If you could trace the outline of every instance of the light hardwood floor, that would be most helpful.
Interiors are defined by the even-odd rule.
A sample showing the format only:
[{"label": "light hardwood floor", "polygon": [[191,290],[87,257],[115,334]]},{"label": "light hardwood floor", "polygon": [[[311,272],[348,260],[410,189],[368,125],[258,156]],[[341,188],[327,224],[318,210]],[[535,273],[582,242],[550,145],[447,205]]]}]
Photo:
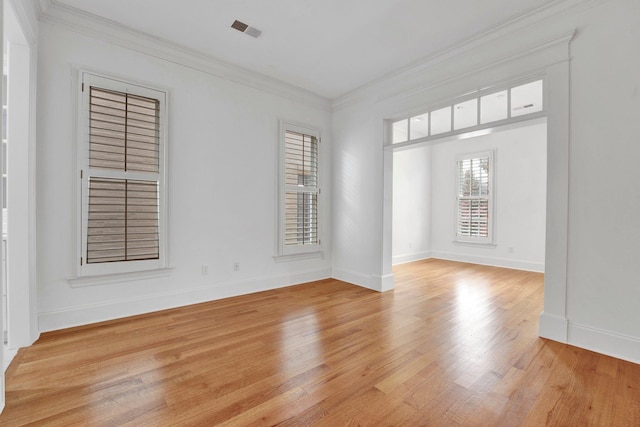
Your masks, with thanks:
[{"label": "light hardwood floor", "polygon": [[334,280],[328,280],[45,334],[32,347],[21,350],[7,372],[7,405],[0,419],[1,426],[44,425],[62,426],[289,425],[505,426],[640,426],[640,366],[537,337],[538,317],[542,309],[543,275],[534,273],[436,260],[429,260],[396,267],[396,290],[382,294]]}]

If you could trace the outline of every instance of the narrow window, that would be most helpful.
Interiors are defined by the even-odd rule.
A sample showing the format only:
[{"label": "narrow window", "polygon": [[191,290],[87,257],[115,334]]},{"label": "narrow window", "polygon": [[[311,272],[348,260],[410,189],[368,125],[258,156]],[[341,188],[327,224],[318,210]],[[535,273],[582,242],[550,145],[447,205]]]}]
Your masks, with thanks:
[{"label": "narrow window", "polygon": [[282,123],[281,140],[281,171],[280,208],[279,255],[288,255],[320,251],[320,214],[319,210],[320,200],[319,173],[319,131],[286,123]]},{"label": "narrow window", "polygon": [[82,79],[82,91],[81,146],[79,155],[81,204],[81,250],[79,275],[108,274],[155,269],[165,267],[165,252],[166,224],[164,216],[165,196],[165,169],[163,163],[165,141],[163,137],[165,93],[160,91],[83,72]]},{"label": "narrow window", "polygon": [[459,157],[457,164],[457,199],[456,239],[459,241],[485,243],[492,243],[493,206],[492,202],[493,152],[479,153]]}]

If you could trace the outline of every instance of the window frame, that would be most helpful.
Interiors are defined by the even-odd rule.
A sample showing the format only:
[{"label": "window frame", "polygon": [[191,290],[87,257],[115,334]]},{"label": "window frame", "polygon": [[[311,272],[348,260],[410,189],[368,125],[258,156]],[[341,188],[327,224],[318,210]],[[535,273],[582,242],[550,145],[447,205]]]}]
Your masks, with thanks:
[{"label": "window frame", "polygon": [[[321,151],[321,135],[320,130],[314,127],[302,124],[280,120],[278,137],[277,186],[278,197],[276,219],[276,241],[274,258],[277,262],[323,256],[322,241],[323,221],[322,208],[323,204],[321,179],[323,161]],[[318,145],[317,162],[317,184],[313,192],[317,195],[317,243],[313,244],[285,245],[285,237],[286,217],[285,213],[286,193],[292,190],[285,183],[286,160],[285,156],[286,138],[286,132],[293,132],[315,137]],[[304,187],[308,190],[313,187]]]},{"label": "window frame", "polygon": [[[415,109],[385,119],[385,149],[396,149],[416,144],[430,142],[449,137],[463,138],[493,128],[538,118],[545,116],[547,111],[547,84],[545,76],[538,73],[493,86],[472,89],[464,94],[432,105],[425,108]],[[520,113],[512,112],[512,102],[513,90],[533,84],[541,84],[541,97],[539,105],[531,111]],[[483,114],[482,98],[493,95],[497,95],[505,91],[506,103],[505,117],[483,121]],[[476,124],[456,128],[455,111],[456,107],[476,99]],[[429,126],[428,135],[414,138],[411,137],[411,124],[413,119],[421,116],[428,116]],[[446,116],[450,116],[448,130],[433,133],[433,126],[438,122],[433,120],[433,113],[449,109]],[[396,139],[399,134],[407,135],[407,139]],[[406,120],[405,129],[401,129],[402,125]]]},{"label": "window frame", "polygon": [[[495,203],[496,196],[495,179],[496,162],[495,161],[495,150],[485,150],[487,151],[462,153],[456,156],[455,173],[455,206],[454,213],[455,217],[454,224],[454,243],[474,244],[483,245],[494,245],[494,238],[496,234]],[[488,201],[488,232],[486,237],[474,236],[459,236],[460,220],[460,207],[461,197],[459,193],[460,185],[460,165],[462,161],[472,159],[481,159],[488,158],[488,194],[486,198]]]},{"label": "window frame", "polygon": [[[145,84],[78,68],[76,72],[76,123],[74,183],[74,224],[73,228],[75,235],[72,275],[69,279],[71,283],[77,285],[90,284],[97,279],[99,283],[124,280],[128,276],[132,278],[146,278],[144,272],[148,272],[153,277],[157,276],[158,272],[169,268],[167,204],[167,169],[168,135],[167,128],[168,92]],[[87,252],[88,198],[89,180],[91,176],[99,177],[158,182],[158,211],[159,253],[158,259],[121,261],[87,264],[86,259]],[[159,169],[157,174],[153,173],[99,169],[90,169],[89,164],[89,107],[91,86],[155,99],[159,100]]]}]

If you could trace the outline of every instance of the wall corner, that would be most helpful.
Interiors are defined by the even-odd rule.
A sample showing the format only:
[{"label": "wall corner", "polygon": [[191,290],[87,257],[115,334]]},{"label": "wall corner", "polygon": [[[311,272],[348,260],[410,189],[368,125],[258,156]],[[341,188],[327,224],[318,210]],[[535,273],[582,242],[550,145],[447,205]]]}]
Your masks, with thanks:
[{"label": "wall corner", "polygon": [[564,317],[544,312],[539,316],[539,335],[540,337],[563,343],[568,343],[568,320]]}]

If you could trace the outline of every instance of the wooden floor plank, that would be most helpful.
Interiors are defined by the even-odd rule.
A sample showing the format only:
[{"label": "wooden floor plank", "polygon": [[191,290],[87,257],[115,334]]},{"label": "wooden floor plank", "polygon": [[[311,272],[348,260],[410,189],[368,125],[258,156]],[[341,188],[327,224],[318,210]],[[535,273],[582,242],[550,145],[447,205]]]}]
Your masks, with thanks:
[{"label": "wooden floor plank", "polygon": [[640,366],[537,337],[538,317],[542,309],[543,275],[535,273],[429,259],[395,267],[396,289],[382,294],[332,279],[44,334],[32,347],[20,350],[6,373],[6,408],[0,416],[0,426],[44,425],[49,426],[279,425],[284,426],[390,425],[503,426],[529,425],[640,426]]}]

